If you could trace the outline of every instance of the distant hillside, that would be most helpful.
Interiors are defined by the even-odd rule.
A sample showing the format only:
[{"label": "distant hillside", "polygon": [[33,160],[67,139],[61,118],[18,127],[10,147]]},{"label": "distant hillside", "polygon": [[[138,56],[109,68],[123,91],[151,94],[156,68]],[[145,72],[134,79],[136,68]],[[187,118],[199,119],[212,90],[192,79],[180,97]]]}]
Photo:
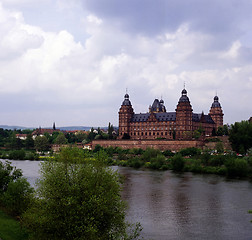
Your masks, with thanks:
[{"label": "distant hillside", "polygon": [[[64,131],[68,131],[81,130],[87,131],[91,129],[91,127],[85,126],[74,126],[58,127],[56,125],[56,128]],[[0,128],[11,130],[18,130],[33,129],[37,129],[32,127],[15,126],[4,125],[0,125]],[[52,127],[51,127],[43,127],[41,128],[52,129]],[[97,127],[92,127],[95,129],[97,129]],[[104,128],[100,128],[102,129],[106,129],[106,127]]]},{"label": "distant hillside", "polygon": [[[92,127],[85,126],[74,126],[58,127],[56,125],[56,129],[59,129],[63,131],[67,131],[82,130],[87,131],[91,129]],[[16,126],[0,125],[0,128],[11,130],[16,130],[14,129],[18,130],[21,129],[19,130],[31,129],[35,129],[37,128],[30,127]],[[108,130],[107,129],[108,127],[100,127],[100,129]],[[52,127],[51,127],[43,127],[41,128],[52,129]],[[93,127],[95,129],[99,128],[97,127]],[[114,129],[117,129],[117,127],[114,127]]]},{"label": "distant hillside", "polygon": [[29,127],[15,126],[1,125],[0,124],[0,128],[11,130],[16,130],[14,129],[19,130],[32,129],[36,129],[35,128]]},{"label": "distant hillside", "polygon": [[91,127],[83,126],[73,126],[61,127],[57,127],[56,125],[56,129],[59,129],[64,131],[68,131],[81,130],[87,131],[91,129]]}]

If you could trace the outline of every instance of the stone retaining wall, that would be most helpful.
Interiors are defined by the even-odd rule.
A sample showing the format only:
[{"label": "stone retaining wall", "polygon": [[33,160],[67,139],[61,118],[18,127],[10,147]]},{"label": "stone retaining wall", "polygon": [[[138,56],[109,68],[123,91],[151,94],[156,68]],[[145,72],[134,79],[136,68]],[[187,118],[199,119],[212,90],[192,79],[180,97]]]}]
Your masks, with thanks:
[{"label": "stone retaining wall", "polygon": [[124,149],[137,148],[145,149],[148,148],[152,148],[156,149],[165,150],[178,151],[185,148],[192,147],[202,148],[203,146],[203,142],[201,141],[177,141],[157,140],[93,140],[91,145],[92,149],[98,144],[103,147],[110,147],[108,146],[116,147],[120,147]]}]

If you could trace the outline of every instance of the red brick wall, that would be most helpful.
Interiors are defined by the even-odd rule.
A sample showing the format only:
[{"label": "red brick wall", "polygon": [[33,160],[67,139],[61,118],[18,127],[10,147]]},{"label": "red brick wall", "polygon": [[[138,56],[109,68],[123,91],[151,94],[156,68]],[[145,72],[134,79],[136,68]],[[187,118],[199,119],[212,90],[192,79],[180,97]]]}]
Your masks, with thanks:
[{"label": "red brick wall", "polygon": [[177,141],[157,140],[93,140],[92,143],[92,150],[98,144],[103,147],[110,147],[108,146],[116,147],[120,147],[124,149],[136,148],[140,148],[145,149],[149,147],[149,148],[153,148],[163,150],[179,151],[178,150],[190,147],[195,147],[202,148],[204,144],[200,141]]}]

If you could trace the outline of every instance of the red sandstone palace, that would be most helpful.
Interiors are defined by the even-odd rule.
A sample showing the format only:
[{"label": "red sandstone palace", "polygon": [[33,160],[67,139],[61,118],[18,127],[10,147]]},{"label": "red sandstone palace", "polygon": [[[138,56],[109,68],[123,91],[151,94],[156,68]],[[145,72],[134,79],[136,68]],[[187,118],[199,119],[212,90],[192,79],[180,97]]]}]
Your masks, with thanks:
[{"label": "red sandstone palace", "polygon": [[223,126],[223,112],[217,96],[214,97],[214,102],[213,102],[208,115],[201,113],[194,113],[185,89],[183,89],[175,112],[167,112],[162,99],[161,100],[155,99],[153,103],[149,108],[149,112],[145,113],[135,114],[127,93],[125,95],[119,113],[119,139],[156,139],[179,140],[190,140],[194,138],[196,129],[202,132],[203,136],[210,136],[217,130],[219,126]]}]

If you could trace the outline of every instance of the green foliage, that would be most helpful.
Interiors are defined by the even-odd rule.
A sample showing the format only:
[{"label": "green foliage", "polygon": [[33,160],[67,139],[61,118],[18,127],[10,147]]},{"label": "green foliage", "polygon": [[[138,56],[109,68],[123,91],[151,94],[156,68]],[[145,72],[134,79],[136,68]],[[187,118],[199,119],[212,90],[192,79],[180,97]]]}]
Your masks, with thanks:
[{"label": "green foliage", "polygon": [[166,151],[163,151],[163,155],[167,157],[171,157],[175,155],[172,151],[168,150],[164,150]]},{"label": "green foliage", "polygon": [[4,212],[0,210],[0,238],[4,240],[28,240],[28,234],[24,228],[21,228],[20,223],[14,219],[9,216],[7,216]]},{"label": "green foliage", "polygon": [[165,161],[166,159],[164,155],[160,154],[159,154],[155,157],[150,159],[150,167],[153,169],[160,169],[164,166],[162,165],[165,165]]},{"label": "green foliage", "polygon": [[48,161],[41,164],[41,177],[37,185],[37,192],[38,197],[34,202],[29,210],[23,215],[23,223],[31,232],[34,239],[49,239],[53,240],[58,239],[67,239],[71,240],[78,239],[88,239],[92,240],[107,239],[133,239],[133,237],[137,237],[140,229],[134,229],[138,232],[133,231],[131,237],[127,233],[127,229],[128,225],[125,221],[125,206],[120,197],[120,193],[121,187],[118,173],[107,167],[102,162],[95,160],[92,161],[83,159],[83,151],[76,149],[70,149],[64,148],[56,157],[56,161]]},{"label": "green foliage", "polygon": [[28,134],[26,139],[25,140],[25,148],[28,149],[33,149],[34,147],[34,141],[31,134]]},{"label": "green foliage", "polygon": [[231,128],[229,132],[229,140],[231,143],[233,150],[237,152],[238,153],[245,154],[248,149],[252,147],[252,124],[247,121],[244,121],[240,122],[236,122],[235,124],[231,125]]},{"label": "green foliage", "polygon": [[37,136],[35,139],[34,143],[36,150],[41,152],[46,151],[50,150],[49,149],[49,142],[46,136]]},{"label": "green foliage", "polygon": [[56,144],[67,144],[68,142],[64,134],[63,133],[59,133],[54,142]]},{"label": "green foliage", "polygon": [[16,169],[16,167],[13,167],[10,162],[6,161],[7,162],[0,162],[0,205],[4,207],[8,212],[14,216],[17,216],[22,214],[27,208],[32,196],[32,191],[33,191],[26,179],[22,178],[22,173],[20,169]]},{"label": "green foliage", "polygon": [[109,139],[113,139],[114,138],[113,135],[114,128],[112,124],[109,122],[108,129],[108,137]]},{"label": "green foliage", "polygon": [[17,179],[22,176],[22,174],[21,170],[16,168],[17,167],[13,167],[9,161],[3,161],[5,162],[0,161],[0,195],[4,193],[7,190],[8,186],[9,183]]},{"label": "green foliage", "polygon": [[217,153],[224,153],[224,146],[222,142],[217,142],[215,146]]},{"label": "green foliage", "polygon": [[246,177],[248,173],[248,164],[246,160],[245,159],[235,158],[229,158],[229,159],[225,161],[225,165],[227,169],[227,172],[228,176],[233,177]]},{"label": "green foliage", "polygon": [[205,165],[209,165],[211,157],[211,156],[208,152],[204,152],[204,153],[200,155],[201,162]]},{"label": "green foliage", "polygon": [[161,155],[161,151],[157,149],[151,148],[147,148],[142,155],[142,157],[141,157],[144,162],[150,162],[152,158],[153,158],[157,157],[160,153]]},{"label": "green foliage", "polygon": [[181,154],[177,154],[173,156],[171,160],[172,168],[174,171],[178,171],[179,172],[183,170],[185,163],[185,161]]},{"label": "green foliage", "polygon": [[209,142],[220,142],[221,140],[219,138],[215,137],[213,138],[208,138],[204,141]]},{"label": "green foliage", "polygon": [[26,155],[25,151],[23,149],[21,150],[15,150],[10,152],[9,155],[9,159],[20,160],[24,160]]},{"label": "green foliage", "polygon": [[25,211],[26,211],[29,205],[32,198],[33,188],[30,187],[30,185],[26,179],[22,177],[21,177],[13,181],[9,182],[7,190],[5,191],[0,199],[1,199],[1,204],[4,206],[8,213],[14,216],[19,216]]},{"label": "green foliage", "polygon": [[98,143],[96,146],[95,144],[95,147],[93,151],[95,153],[100,151],[103,150],[103,146],[102,148]]},{"label": "green foliage", "polygon": [[224,161],[230,156],[220,155],[214,155],[212,156],[211,157],[209,163],[210,166],[220,166],[224,164]]},{"label": "green foliage", "polygon": [[128,162],[128,166],[135,168],[139,168],[143,166],[144,164],[144,162],[137,156],[134,157],[129,159]]},{"label": "green foliage", "polygon": [[201,152],[201,150],[197,148],[193,147],[189,147],[191,148],[186,148],[181,150],[179,153],[183,156],[195,156],[200,154]]}]

